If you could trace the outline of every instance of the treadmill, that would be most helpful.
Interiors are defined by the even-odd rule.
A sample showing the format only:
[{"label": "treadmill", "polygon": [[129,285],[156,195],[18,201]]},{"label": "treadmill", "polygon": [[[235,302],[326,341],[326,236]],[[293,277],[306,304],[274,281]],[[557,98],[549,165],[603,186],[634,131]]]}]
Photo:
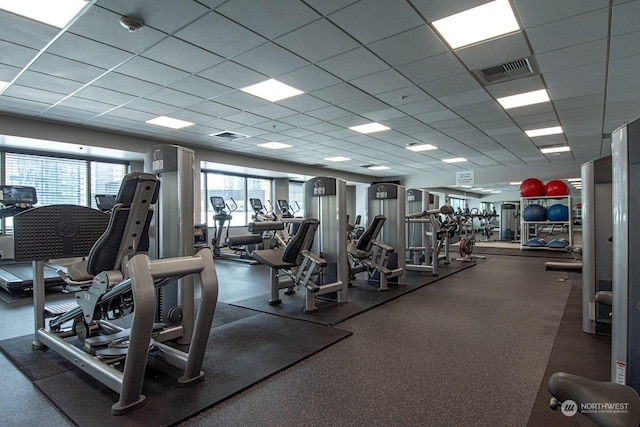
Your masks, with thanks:
[{"label": "treadmill", "polygon": [[[21,212],[32,208],[37,202],[36,188],[26,186],[4,185],[0,185],[0,219],[11,217]],[[22,294],[33,289],[33,271],[31,263],[18,263],[12,260],[0,260],[0,287],[12,294]],[[45,264],[44,269],[45,286],[61,286],[65,283],[57,273],[58,266],[53,267]]]}]

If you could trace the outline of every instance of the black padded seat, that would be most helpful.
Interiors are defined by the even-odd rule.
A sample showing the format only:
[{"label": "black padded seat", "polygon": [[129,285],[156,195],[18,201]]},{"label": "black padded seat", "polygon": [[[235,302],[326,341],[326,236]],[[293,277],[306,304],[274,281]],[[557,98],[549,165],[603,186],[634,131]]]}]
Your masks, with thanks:
[{"label": "black padded seat", "polygon": [[275,249],[262,250],[258,250],[253,252],[253,257],[261,262],[266,265],[272,268],[281,269],[291,268],[296,266],[296,262],[287,262],[283,261],[284,252],[285,250],[281,248],[273,248]]},{"label": "black padded seat", "polygon": [[360,259],[366,259],[370,257],[370,252],[372,241],[376,239],[386,220],[385,215],[376,215],[369,226],[355,243],[350,242],[347,249],[348,253],[355,258]]},{"label": "black padded seat", "polygon": [[[252,253],[255,258],[272,268],[277,269],[281,269],[292,268],[299,264],[300,253],[305,250],[309,250],[312,242],[311,239],[305,239],[312,228],[315,233],[315,230],[319,224],[318,219],[305,219],[301,224],[299,230],[290,241],[284,249],[280,248],[257,250]],[[305,240],[308,240],[308,247],[303,247],[305,244]]]},{"label": "black padded seat", "polygon": [[548,383],[548,390],[558,401],[574,400],[580,409],[580,404],[598,403],[602,404],[611,403],[623,403],[628,405],[625,409],[615,413],[605,411],[595,411],[586,415],[601,426],[616,427],[627,427],[640,425],[640,398],[635,390],[629,386],[608,382],[597,381],[564,372],[557,372],[550,377]]},{"label": "black padded seat", "polygon": [[230,246],[244,246],[252,244],[259,244],[263,242],[263,237],[259,234],[254,234],[250,235],[244,235],[229,237],[226,239],[226,243]]}]

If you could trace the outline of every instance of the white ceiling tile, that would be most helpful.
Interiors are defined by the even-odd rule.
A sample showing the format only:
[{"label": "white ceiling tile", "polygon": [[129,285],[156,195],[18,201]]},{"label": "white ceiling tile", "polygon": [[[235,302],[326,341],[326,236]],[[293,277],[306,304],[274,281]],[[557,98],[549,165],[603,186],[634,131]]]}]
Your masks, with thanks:
[{"label": "white ceiling tile", "polygon": [[610,58],[614,59],[627,56],[640,54],[640,31],[636,31],[630,33],[614,37],[611,38],[610,45]]},{"label": "white ceiling tile", "polygon": [[427,25],[421,25],[417,27],[367,45],[367,48],[391,65],[396,67],[407,64],[426,58],[447,52],[447,48],[444,43],[439,39]]},{"label": "white ceiling tile", "polygon": [[559,2],[552,0],[515,0],[515,8],[526,29],[562,19],[578,15],[595,10],[605,8],[609,5],[600,0],[582,0],[578,2]]},{"label": "white ceiling tile", "polygon": [[132,77],[149,82],[164,86],[185,78],[190,75],[185,72],[152,60],[147,59],[140,57],[134,57],[129,61],[121,65],[117,68],[117,72]]},{"label": "white ceiling tile", "polygon": [[270,77],[275,77],[309,65],[307,61],[273,43],[266,43],[257,47],[234,58],[234,62],[236,62]]},{"label": "white ceiling tile", "polygon": [[264,38],[213,11],[204,16],[174,34],[176,37],[194,44],[215,54],[226,58],[230,58],[252,49],[267,41]]},{"label": "white ceiling tile", "polygon": [[5,94],[6,95],[0,97],[0,111],[7,112],[13,114],[36,116],[50,106],[47,103],[35,101],[28,99],[22,99],[9,96]]},{"label": "white ceiling tile", "polygon": [[205,100],[203,98],[168,88],[164,88],[145,96],[146,99],[154,100],[160,102],[179,108],[183,108],[198,104]]},{"label": "white ceiling tile", "polygon": [[84,83],[88,83],[107,71],[107,70],[76,61],[45,53],[42,55],[31,65],[30,69],[41,73],[55,76],[66,79]]},{"label": "white ceiling tile", "polygon": [[73,96],[88,99],[96,101],[100,101],[114,105],[122,105],[136,99],[136,97],[131,95],[111,90],[109,90],[95,86],[86,86]]},{"label": "white ceiling tile", "polygon": [[339,107],[356,114],[362,114],[387,108],[387,105],[373,97],[365,97],[339,104]]},{"label": "white ceiling tile", "polygon": [[323,108],[307,112],[308,115],[322,120],[331,120],[343,117],[351,116],[350,112],[336,106],[329,106]]},{"label": "white ceiling tile", "polygon": [[1,40],[0,41],[0,63],[21,68],[27,65],[27,63],[33,59],[38,52],[37,50],[27,47],[14,44]]},{"label": "white ceiling tile", "polygon": [[535,53],[547,52],[561,48],[607,38],[607,31],[608,9],[606,8],[568,18],[554,21],[551,23],[528,29],[527,34]]},{"label": "white ceiling tile", "polygon": [[603,100],[604,98],[605,88],[603,80],[591,80],[593,81],[580,82],[553,87],[548,90],[550,98],[553,100],[568,99],[574,98],[579,96],[594,95],[599,95]]},{"label": "white ceiling tile", "polygon": [[330,105],[329,103],[315,96],[307,94],[301,94],[296,96],[278,101],[278,104],[302,113],[313,110],[325,107]]},{"label": "white ceiling tile", "polygon": [[275,42],[297,54],[311,62],[314,63],[358,47],[358,43],[336,27],[336,26],[325,19],[321,19],[276,39]]},{"label": "white ceiling tile", "polygon": [[312,92],[319,89],[332,86],[340,83],[340,80],[315,65],[311,65],[292,72],[279,76],[278,80],[295,88],[304,92]]},{"label": "white ceiling tile", "polygon": [[612,59],[609,64],[609,76],[614,77],[623,75],[636,73],[640,68],[640,55],[634,55],[632,56],[627,56],[620,58]]},{"label": "white ceiling tile", "polygon": [[262,99],[252,95],[239,91],[234,91],[214,98],[212,101],[234,108],[241,110],[251,110],[268,104],[268,101]]},{"label": "white ceiling tile", "polygon": [[344,80],[350,80],[384,70],[389,69],[388,65],[364,48],[358,48],[351,51],[340,54],[328,59],[318,62],[317,65],[332,74]]},{"label": "white ceiling tile", "polygon": [[612,12],[611,35],[616,36],[631,32],[638,30],[638,23],[637,18],[640,14],[640,3],[636,1],[630,1],[623,4],[617,5],[613,7]]},{"label": "white ceiling tile", "polygon": [[26,71],[17,79],[16,83],[21,85],[67,95],[72,93],[82,87],[82,83],[47,74],[40,73],[33,71]]},{"label": "white ceiling tile", "polygon": [[254,31],[260,34],[267,39],[273,39],[284,34],[320,18],[320,15],[300,1],[292,0],[280,0],[276,2],[258,2],[251,0],[236,0],[226,3],[215,10],[236,22],[246,27],[250,27]]},{"label": "white ceiling tile", "polygon": [[542,73],[544,74],[556,71],[594,63],[601,62],[606,59],[607,45],[606,40],[600,40],[584,43],[538,54],[536,59]]},{"label": "white ceiling tile", "polygon": [[399,72],[409,79],[415,84],[419,84],[466,72],[465,68],[451,52],[447,52],[439,55],[423,59],[397,68]]},{"label": "white ceiling tile", "polygon": [[234,91],[232,88],[219,84],[207,79],[197,76],[191,76],[187,78],[173,83],[169,87],[186,93],[208,99],[212,98]]},{"label": "white ceiling tile", "polygon": [[366,44],[424,24],[424,22],[408,3],[402,2],[391,2],[387,0],[364,0],[332,14],[329,18],[339,26],[346,30],[362,44]]},{"label": "white ceiling tile", "polygon": [[386,92],[397,89],[403,88],[411,85],[411,82],[408,80],[398,72],[392,69],[390,69],[353,80],[350,83],[364,91],[373,95]]},{"label": "white ceiling tile", "polygon": [[236,89],[240,89],[267,80],[269,77],[244,66],[231,61],[225,61],[197,74],[198,75],[219,84]]},{"label": "white ceiling tile", "polygon": [[153,60],[157,62],[162,62],[175,68],[181,70],[191,73],[197,73],[224,61],[224,58],[211,53],[206,50],[193,45],[173,37],[168,37],[144,52],[142,56]]},{"label": "white ceiling tile", "polygon": [[142,96],[160,89],[162,86],[131,77],[122,74],[111,72],[92,83],[93,85],[111,90],[117,91],[135,96]]},{"label": "white ceiling tile", "polygon": [[332,104],[338,104],[352,100],[368,96],[365,92],[347,83],[339,83],[339,84],[316,90],[310,93],[314,96]]},{"label": "white ceiling tile", "polygon": [[446,106],[451,109],[465,105],[475,104],[486,101],[493,100],[487,93],[484,89],[475,89],[469,91],[459,92],[459,93],[438,98],[438,101]]},{"label": "white ceiling tile", "polygon": [[272,119],[278,119],[289,116],[290,116],[296,113],[288,108],[272,103],[255,109],[251,110],[251,114],[252,113],[265,117]]},{"label": "white ceiling tile", "polygon": [[0,26],[0,40],[37,50],[44,48],[47,43],[58,33],[57,29],[48,25],[0,10],[0,22],[3,22]]}]

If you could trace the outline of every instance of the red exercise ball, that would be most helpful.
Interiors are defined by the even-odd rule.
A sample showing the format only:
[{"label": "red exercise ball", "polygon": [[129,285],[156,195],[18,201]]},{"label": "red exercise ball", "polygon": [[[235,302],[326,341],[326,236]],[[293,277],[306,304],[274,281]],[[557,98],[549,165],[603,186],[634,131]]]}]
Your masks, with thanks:
[{"label": "red exercise ball", "polygon": [[521,182],[519,189],[521,197],[539,197],[545,195],[545,187],[543,182],[536,178],[528,178]]},{"label": "red exercise ball", "polygon": [[545,196],[564,196],[569,194],[569,188],[565,182],[560,180],[550,180],[545,186]]}]

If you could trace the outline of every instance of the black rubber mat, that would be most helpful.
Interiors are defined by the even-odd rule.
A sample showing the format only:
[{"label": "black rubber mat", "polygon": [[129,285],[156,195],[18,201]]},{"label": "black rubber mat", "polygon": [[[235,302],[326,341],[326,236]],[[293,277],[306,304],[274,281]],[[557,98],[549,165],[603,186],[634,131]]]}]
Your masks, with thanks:
[{"label": "black rubber mat", "polygon": [[305,303],[305,293],[302,289],[291,295],[285,295],[284,290],[280,292],[282,303],[274,305],[268,305],[269,294],[258,296],[231,303],[237,306],[291,318],[327,325],[334,325],[356,315],[441,279],[475,265],[474,262],[453,261],[448,265],[439,267],[439,276],[434,276],[429,273],[424,273],[408,271],[406,275],[406,283],[401,285],[390,283],[387,291],[382,292],[378,290],[378,284],[374,282],[370,283],[359,279],[355,280],[353,285],[348,290],[348,303],[339,303],[334,299],[322,296],[316,298],[316,305],[319,311],[312,313],[304,313]]},{"label": "black rubber mat", "polygon": [[256,312],[219,303],[211,333],[203,368],[206,376],[204,381],[191,387],[179,388],[176,381],[181,375],[181,371],[153,357],[149,359],[142,393],[146,396],[146,405],[130,414],[116,417],[110,414],[111,405],[119,399],[117,394],[73,366],[52,350],[31,350],[32,336],[27,336],[0,341],[0,349],[63,413],[79,426],[134,426],[171,425],[177,423],[258,382],[294,364],[351,335],[348,331]]},{"label": "black rubber mat", "polygon": [[559,326],[544,376],[542,381],[527,425],[531,427],[546,426],[567,426],[578,425],[577,417],[566,417],[559,411],[553,411],[548,407],[551,396],[547,389],[547,383],[549,378],[553,373],[561,371],[583,376],[594,380],[605,381],[610,381],[611,338],[607,336],[590,334],[582,332],[582,291],[577,286],[572,286],[562,320]]},{"label": "black rubber mat", "polygon": [[573,260],[574,258],[572,254],[562,250],[536,249],[525,249],[521,250],[518,248],[507,248],[483,246],[476,245],[472,251],[477,254],[494,255],[523,256],[556,259],[558,258],[563,259]]}]

